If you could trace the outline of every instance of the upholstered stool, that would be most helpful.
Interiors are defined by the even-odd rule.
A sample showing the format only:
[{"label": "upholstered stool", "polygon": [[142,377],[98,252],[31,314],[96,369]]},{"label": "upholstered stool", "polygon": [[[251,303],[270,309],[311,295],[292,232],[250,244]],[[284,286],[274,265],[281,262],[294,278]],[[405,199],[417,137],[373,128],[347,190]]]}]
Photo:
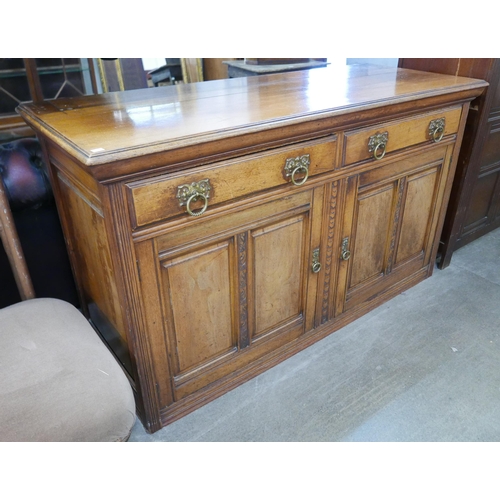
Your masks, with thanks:
[{"label": "upholstered stool", "polygon": [[55,298],[36,298],[12,216],[3,181],[0,175],[0,236],[14,274],[22,302],[0,309],[0,441],[123,441],[128,439],[135,420],[135,403],[131,386],[126,374],[84,316],[70,303]]},{"label": "upholstered stool", "polygon": [[27,300],[0,310],[0,441],[127,441],[135,421],[135,402],[129,381],[115,359],[86,320],[73,305],[57,299],[42,298]]}]

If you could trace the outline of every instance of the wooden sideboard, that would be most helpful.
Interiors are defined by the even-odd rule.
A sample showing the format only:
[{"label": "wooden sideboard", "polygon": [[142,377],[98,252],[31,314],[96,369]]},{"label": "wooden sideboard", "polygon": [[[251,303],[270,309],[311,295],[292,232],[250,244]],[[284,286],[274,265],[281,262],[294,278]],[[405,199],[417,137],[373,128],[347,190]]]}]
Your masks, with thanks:
[{"label": "wooden sideboard", "polygon": [[448,208],[446,215],[439,250],[439,266],[442,270],[449,265],[454,251],[495,229],[500,226],[500,59],[481,58],[477,59],[445,59],[436,58],[432,59],[400,59],[399,66],[406,68],[483,79],[489,83],[489,87],[474,104],[469,113]]},{"label": "wooden sideboard", "polygon": [[485,81],[392,68],[353,66],[341,71],[324,69],[149,89],[21,105],[18,111],[42,140],[84,310],[128,372],[137,397],[139,415],[148,431],[155,431],[289,357],[431,275],[453,177],[470,101],[483,92]]}]

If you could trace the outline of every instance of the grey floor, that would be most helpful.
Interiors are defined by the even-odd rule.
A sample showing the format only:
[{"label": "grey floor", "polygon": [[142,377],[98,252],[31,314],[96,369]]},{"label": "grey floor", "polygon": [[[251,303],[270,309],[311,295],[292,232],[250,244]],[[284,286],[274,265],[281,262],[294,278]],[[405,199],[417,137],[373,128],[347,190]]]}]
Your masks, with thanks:
[{"label": "grey floor", "polygon": [[130,441],[267,442],[436,442],[469,441],[500,442],[500,228],[455,252],[450,267],[442,271],[436,269],[433,276],[332,335],[225,395],[152,435],[147,434],[139,421],[134,427]]}]

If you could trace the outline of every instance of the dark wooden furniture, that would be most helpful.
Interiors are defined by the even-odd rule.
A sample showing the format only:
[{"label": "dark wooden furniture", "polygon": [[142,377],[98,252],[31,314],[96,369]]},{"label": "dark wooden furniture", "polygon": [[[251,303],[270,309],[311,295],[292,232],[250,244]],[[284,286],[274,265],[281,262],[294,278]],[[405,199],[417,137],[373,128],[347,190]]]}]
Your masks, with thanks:
[{"label": "dark wooden furniture", "polygon": [[228,67],[228,77],[233,78],[260,75],[279,73],[294,71],[298,71],[327,66],[327,62],[323,60],[312,60],[305,62],[296,63],[266,64],[259,64],[254,62],[248,63],[245,61],[234,60],[232,61],[223,61]]},{"label": "dark wooden furniture", "polygon": [[0,63],[0,142],[7,142],[24,137],[33,136],[33,132],[14,110],[21,102],[25,102],[95,93],[97,87],[92,59],[25,58],[1,58]]},{"label": "dark wooden furniture", "polygon": [[132,376],[142,422],[151,433],[294,354],[431,275],[457,158],[454,152],[461,142],[470,101],[480,94],[486,84],[482,81],[392,68],[361,66],[338,72],[328,68],[119,93],[22,105],[18,111],[37,132],[43,144],[85,313],[108,340]]},{"label": "dark wooden furniture", "polygon": [[457,170],[441,238],[438,266],[442,269],[449,265],[454,251],[495,229],[500,226],[500,59],[488,59],[401,59],[399,63],[401,67],[483,79],[489,82],[489,87],[473,104],[470,111],[458,162]]}]

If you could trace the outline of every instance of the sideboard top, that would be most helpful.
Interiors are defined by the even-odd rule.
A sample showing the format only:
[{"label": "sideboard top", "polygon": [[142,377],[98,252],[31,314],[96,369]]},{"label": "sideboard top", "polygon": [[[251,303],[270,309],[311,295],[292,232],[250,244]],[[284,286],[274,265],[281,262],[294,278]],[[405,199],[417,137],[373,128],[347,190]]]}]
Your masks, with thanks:
[{"label": "sideboard top", "polygon": [[361,65],[347,66],[343,69],[324,68],[263,76],[257,76],[101,94],[97,95],[21,104],[17,110],[35,130],[53,141],[88,167],[194,145],[320,118],[325,118],[452,93],[468,91],[477,96],[487,84],[483,81],[461,77],[394,68]]}]

